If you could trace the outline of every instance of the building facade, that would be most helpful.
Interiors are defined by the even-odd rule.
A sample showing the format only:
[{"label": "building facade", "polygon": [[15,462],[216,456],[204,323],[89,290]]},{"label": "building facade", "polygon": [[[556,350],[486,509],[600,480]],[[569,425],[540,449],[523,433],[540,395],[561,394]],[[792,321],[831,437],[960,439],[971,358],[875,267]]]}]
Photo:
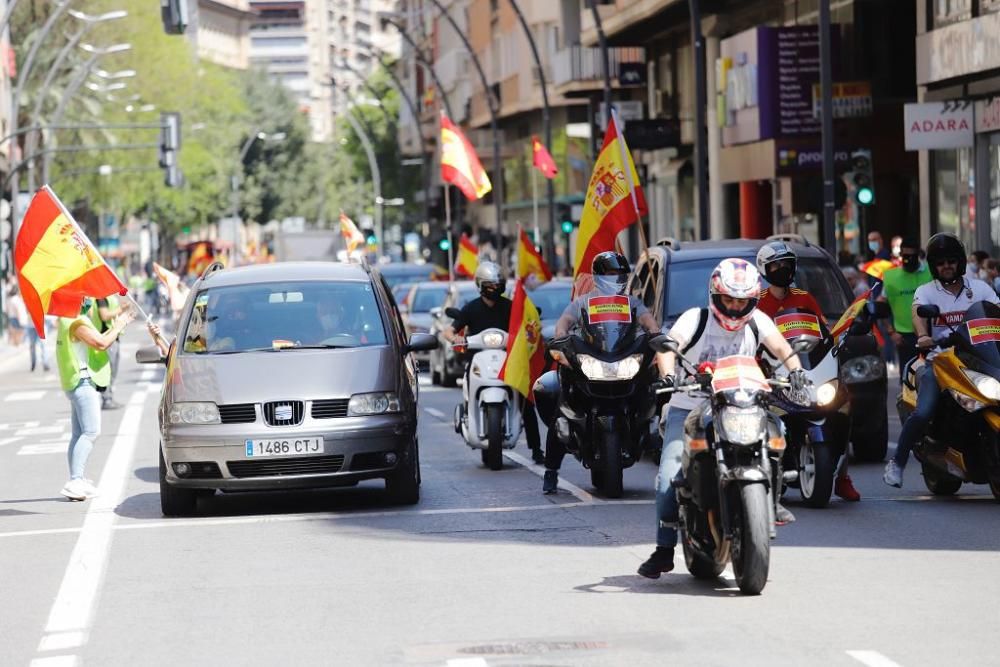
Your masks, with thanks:
[{"label": "building facade", "polygon": [[195,44],[198,57],[228,68],[246,70],[250,64],[250,27],[253,14],[250,10],[250,0],[197,0],[193,23],[194,31],[189,28],[188,34]]}]

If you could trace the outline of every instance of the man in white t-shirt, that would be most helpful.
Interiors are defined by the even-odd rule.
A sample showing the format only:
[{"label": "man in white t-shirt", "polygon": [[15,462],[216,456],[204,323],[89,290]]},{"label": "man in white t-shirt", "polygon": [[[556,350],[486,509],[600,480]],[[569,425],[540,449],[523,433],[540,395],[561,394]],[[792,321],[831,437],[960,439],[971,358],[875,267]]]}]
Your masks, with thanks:
[{"label": "man in white t-shirt", "polygon": [[[759,273],[753,265],[741,259],[725,259],[715,268],[709,281],[710,301],[707,309],[693,308],[682,314],[667,335],[677,342],[683,357],[695,367],[705,363],[713,363],[724,356],[739,355],[756,356],[758,347],[762,343],[777,359],[785,359],[794,389],[802,389],[806,383],[806,377],[798,358],[770,318],[756,308],[761,293]],[[658,525],[656,550],[638,569],[639,575],[654,579],[673,569],[674,550],[677,540],[678,505],[675,490],[670,483],[680,472],[685,419],[704,399],[677,392],[673,397],[661,426],[663,445],[655,488]],[[662,377],[660,384],[668,387],[676,385],[677,366],[675,353],[657,354],[657,363]],[[782,509],[780,520],[793,520],[789,513]]]},{"label": "man in white t-shirt", "polygon": [[[966,260],[965,248],[957,237],[949,233],[940,233],[930,237],[926,251],[929,268],[934,280],[917,288],[913,298],[912,319],[917,338],[916,347],[927,354],[927,362],[917,374],[918,397],[916,407],[903,425],[894,456],[886,465],[882,481],[897,488],[902,486],[903,472],[913,447],[924,435],[928,423],[933,416],[941,391],[933,371],[936,341],[950,333],[949,323],[954,327],[961,323],[968,308],[975,303],[986,301],[996,304],[1000,303],[996,293],[985,282],[962,275]],[[932,323],[916,315],[919,305],[937,305],[941,315]]]}]

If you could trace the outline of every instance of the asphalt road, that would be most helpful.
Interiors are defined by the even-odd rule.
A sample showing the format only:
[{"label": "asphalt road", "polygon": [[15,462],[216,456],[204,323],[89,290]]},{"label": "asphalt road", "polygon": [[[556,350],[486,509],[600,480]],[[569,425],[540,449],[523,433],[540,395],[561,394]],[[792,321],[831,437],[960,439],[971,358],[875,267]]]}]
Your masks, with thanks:
[{"label": "asphalt road", "polygon": [[930,498],[912,465],[901,491],[883,486],[877,465],[856,466],[853,477],[865,499],[814,511],[789,502],[799,521],[780,530],[772,551],[771,578],[761,597],[740,597],[730,571],[715,585],[695,581],[682,568],[653,582],[634,574],[653,546],[653,464],[643,461],[626,473],[626,497],[612,502],[591,491],[588,473],[569,457],[564,467],[565,488],[556,496],[542,496],[540,470],[528,464],[524,446],[514,451],[501,472],[489,472],[453,432],[449,420],[460,391],[424,386],[421,395],[422,501],[412,509],[388,506],[379,481],[328,492],[221,494],[201,504],[198,518],[164,519],[158,511],[156,407],[161,369],[137,366],[131,357],[144,335],[135,326],[127,337],[117,395],[125,408],[105,414],[104,431],[87,468],[103,495],[86,503],[69,503],[57,493],[65,481],[69,407],[54,374],[28,373],[24,357],[0,363],[0,665],[340,665],[399,664],[480,667],[487,665],[691,664],[706,665],[924,665],[996,663],[1000,509],[985,488],[967,487],[955,499]]}]

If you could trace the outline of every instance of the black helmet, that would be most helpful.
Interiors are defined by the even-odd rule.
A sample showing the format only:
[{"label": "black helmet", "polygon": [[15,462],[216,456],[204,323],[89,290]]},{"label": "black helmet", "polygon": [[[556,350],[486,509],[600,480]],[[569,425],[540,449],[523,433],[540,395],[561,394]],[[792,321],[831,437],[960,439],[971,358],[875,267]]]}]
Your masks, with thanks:
[{"label": "black helmet", "polygon": [[761,246],[756,257],[756,265],[759,272],[769,283],[778,287],[787,288],[793,283],[797,266],[797,258],[791,247],[783,241],[773,241]]},{"label": "black helmet", "polygon": [[592,272],[595,288],[599,293],[607,295],[620,295],[624,294],[631,269],[628,261],[622,254],[612,251],[606,251],[596,255],[592,263]]},{"label": "black helmet", "polygon": [[[926,252],[927,260],[932,277],[944,284],[951,284],[962,280],[967,257],[964,245],[953,233],[938,233],[931,237],[927,243]],[[951,259],[956,263],[954,277],[946,282],[941,279],[938,273],[937,264],[946,259]]]}]

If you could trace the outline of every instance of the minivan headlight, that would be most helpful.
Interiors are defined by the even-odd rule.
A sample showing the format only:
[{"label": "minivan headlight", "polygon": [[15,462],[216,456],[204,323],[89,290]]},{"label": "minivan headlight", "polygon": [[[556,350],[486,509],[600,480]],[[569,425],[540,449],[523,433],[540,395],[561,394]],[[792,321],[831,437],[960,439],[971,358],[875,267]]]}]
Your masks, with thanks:
[{"label": "minivan headlight", "polygon": [[177,402],[170,407],[169,414],[169,420],[171,424],[216,424],[221,423],[219,412],[215,403],[209,402]]},{"label": "minivan headlight", "polygon": [[376,393],[356,394],[350,398],[348,406],[348,416],[358,416],[391,413],[396,413],[400,411],[400,402],[395,392],[374,392]]}]

